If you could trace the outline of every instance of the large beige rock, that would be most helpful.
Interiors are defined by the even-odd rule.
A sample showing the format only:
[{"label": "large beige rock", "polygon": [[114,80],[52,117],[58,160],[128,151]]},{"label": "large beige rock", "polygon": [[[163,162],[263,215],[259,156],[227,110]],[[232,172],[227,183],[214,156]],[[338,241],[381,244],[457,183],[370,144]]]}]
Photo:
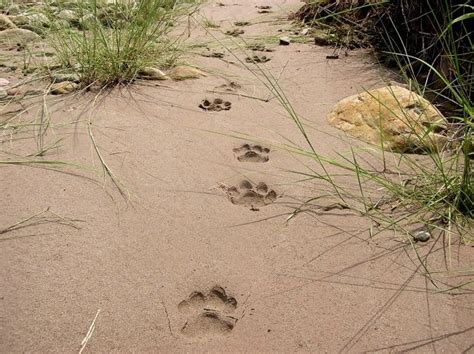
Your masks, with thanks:
[{"label": "large beige rock", "polygon": [[0,31],[4,31],[3,30],[15,28],[16,26],[9,18],[9,17],[3,14],[0,14]]},{"label": "large beige rock", "polygon": [[389,86],[348,97],[339,102],[328,116],[328,120],[330,124],[344,131],[350,135],[371,144],[381,146],[383,138],[383,148],[388,151],[401,152],[418,152],[425,149],[434,150],[440,149],[446,143],[446,137],[438,133],[445,127],[446,121],[440,112],[428,101],[414,92],[399,86]]},{"label": "large beige rock", "polygon": [[199,78],[204,77],[207,75],[205,73],[198,69],[190,66],[184,65],[180,65],[172,69],[168,72],[168,76],[173,79],[176,80],[196,79]]},{"label": "large beige rock", "polygon": [[6,47],[13,48],[19,45],[22,46],[40,39],[41,37],[37,34],[31,31],[24,29],[17,28],[8,29],[0,32],[0,47]]}]

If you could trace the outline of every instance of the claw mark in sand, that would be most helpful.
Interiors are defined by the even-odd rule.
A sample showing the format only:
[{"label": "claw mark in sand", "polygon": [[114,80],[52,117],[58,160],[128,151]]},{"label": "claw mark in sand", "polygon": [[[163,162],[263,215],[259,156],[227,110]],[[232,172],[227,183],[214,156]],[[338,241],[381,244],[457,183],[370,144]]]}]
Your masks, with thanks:
[{"label": "claw mark in sand", "polygon": [[178,309],[183,313],[188,315],[188,319],[180,331],[184,336],[196,338],[205,338],[229,335],[237,322],[236,318],[231,316],[237,307],[237,302],[235,298],[227,295],[225,290],[219,286],[215,286],[207,293],[196,291],[191,293],[189,297],[178,305]]},{"label": "claw mark in sand", "polygon": [[257,211],[259,207],[263,207],[273,203],[278,197],[277,193],[272,189],[270,189],[266,183],[260,182],[256,185],[247,180],[242,180],[238,186],[228,186],[221,184],[219,188],[223,189],[231,203],[248,207],[252,210]]},{"label": "claw mark in sand", "polygon": [[257,145],[243,144],[238,148],[234,148],[233,151],[235,154],[237,159],[242,162],[256,162],[263,163],[269,161],[269,157],[268,155],[270,151],[269,149],[261,146],[262,145]]}]

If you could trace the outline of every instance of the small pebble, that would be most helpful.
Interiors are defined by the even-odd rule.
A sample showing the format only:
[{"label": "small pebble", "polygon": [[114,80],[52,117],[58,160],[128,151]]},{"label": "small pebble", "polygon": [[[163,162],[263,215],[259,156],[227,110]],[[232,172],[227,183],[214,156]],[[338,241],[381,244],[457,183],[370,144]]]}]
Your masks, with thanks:
[{"label": "small pebble", "polygon": [[291,40],[290,39],[289,37],[281,37],[279,40],[279,44],[282,45],[290,45]]},{"label": "small pebble", "polygon": [[9,83],[9,80],[2,78],[0,78],[0,87],[6,86],[9,85],[10,81]]},{"label": "small pebble", "polygon": [[412,237],[415,242],[426,242],[431,238],[431,234],[427,230],[423,229],[419,229],[412,232]]},{"label": "small pebble", "polygon": [[11,88],[6,91],[9,96],[16,96],[21,94],[20,90],[17,88]]},{"label": "small pebble", "polygon": [[4,98],[8,96],[7,91],[1,88],[0,89],[0,99]]}]

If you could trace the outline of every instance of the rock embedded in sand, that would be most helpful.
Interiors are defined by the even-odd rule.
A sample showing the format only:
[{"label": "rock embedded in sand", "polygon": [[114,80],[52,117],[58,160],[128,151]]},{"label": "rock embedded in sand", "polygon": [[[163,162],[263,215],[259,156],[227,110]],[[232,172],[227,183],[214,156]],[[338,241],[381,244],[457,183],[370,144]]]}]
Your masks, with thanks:
[{"label": "rock embedded in sand", "polygon": [[80,78],[78,74],[70,73],[53,73],[51,76],[51,78],[52,82],[57,83],[68,81],[74,82],[77,83],[80,81]]},{"label": "rock embedded in sand", "polygon": [[0,99],[2,99],[8,96],[8,94],[6,90],[2,88],[0,88]]},{"label": "rock embedded in sand", "polygon": [[446,121],[442,114],[428,101],[414,92],[399,86],[388,86],[348,97],[340,101],[333,109],[327,118],[330,124],[356,138],[372,144],[381,146],[383,138],[383,148],[388,151],[413,153],[428,150],[440,150],[446,142],[446,136],[438,133],[446,127]]},{"label": "rock embedded in sand", "polygon": [[0,47],[6,47],[13,48],[18,46],[18,45],[22,46],[40,39],[41,37],[37,34],[31,31],[24,29],[17,28],[8,29],[0,32]]},{"label": "rock embedded in sand", "polygon": [[179,65],[181,66],[177,66],[169,71],[168,75],[171,79],[181,81],[181,80],[192,79],[196,79],[207,76],[206,75],[206,74],[200,70],[196,68],[190,66],[184,65]]},{"label": "rock embedded in sand", "polygon": [[10,81],[4,78],[0,78],[0,87],[6,86],[10,84]]},{"label": "rock embedded in sand", "polygon": [[67,94],[75,91],[78,89],[79,85],[74,82],[68,81],[64,81],[59,83],[55,83],[52,85],[50,90],[51,94],[56,95]]},{"label": "rock embedded in sand", "polygon": [[16,27],[16,25],[11,21],[9,17],[3,14],[0,14],[0,31],[6,30],[7,29],[11,29]]},{"label": "rock embedded in sand", "polygon": [[286,37],[281,37],[279,40],[279,44],[285,46],[290,45],[291,41],[290,38],[285,36]]},{"label": "rock embedded in sand", "polygon": [[18,88],[11,88],[6,91],[8,96],[18,96],[22,94],[21,90]]},{"label": "rock embedded in sand", "polygon": [[160,70],[156,68],[150,67],[144,67],[138,72],[138,76],[140,79],[153,80],[168,80],[169,78],[167,75]]},{"label": "rock embedded in sand", "polygon": [[431,237],[431,236],[430,232],[422,228],[423,229],[418,229],[412,232],[412,237],[415,242],[427,242]]}]

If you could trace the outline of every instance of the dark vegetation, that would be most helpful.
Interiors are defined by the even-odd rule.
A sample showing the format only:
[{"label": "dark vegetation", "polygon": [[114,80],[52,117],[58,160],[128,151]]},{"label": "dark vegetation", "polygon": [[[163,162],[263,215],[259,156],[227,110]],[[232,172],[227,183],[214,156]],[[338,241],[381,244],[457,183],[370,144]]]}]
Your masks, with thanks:
[{"label": "dark vegetation", "polygon": [[310,25],[322,26],[336,33],[343,44],[349,47],[374,47],[384,62],[389,65],[403,64],[411,79],[416,79],[433,90],[440,91],[446,86],[439,77],[433,73],[433,67],[450,82],[455,83],[456,89],[463,91],[463,96],[472,98],[473,62],[473,42],[472,29],[474,25],[474,7],[465,0],[315,0],[304,5],[298,12],[295,17]]}]

